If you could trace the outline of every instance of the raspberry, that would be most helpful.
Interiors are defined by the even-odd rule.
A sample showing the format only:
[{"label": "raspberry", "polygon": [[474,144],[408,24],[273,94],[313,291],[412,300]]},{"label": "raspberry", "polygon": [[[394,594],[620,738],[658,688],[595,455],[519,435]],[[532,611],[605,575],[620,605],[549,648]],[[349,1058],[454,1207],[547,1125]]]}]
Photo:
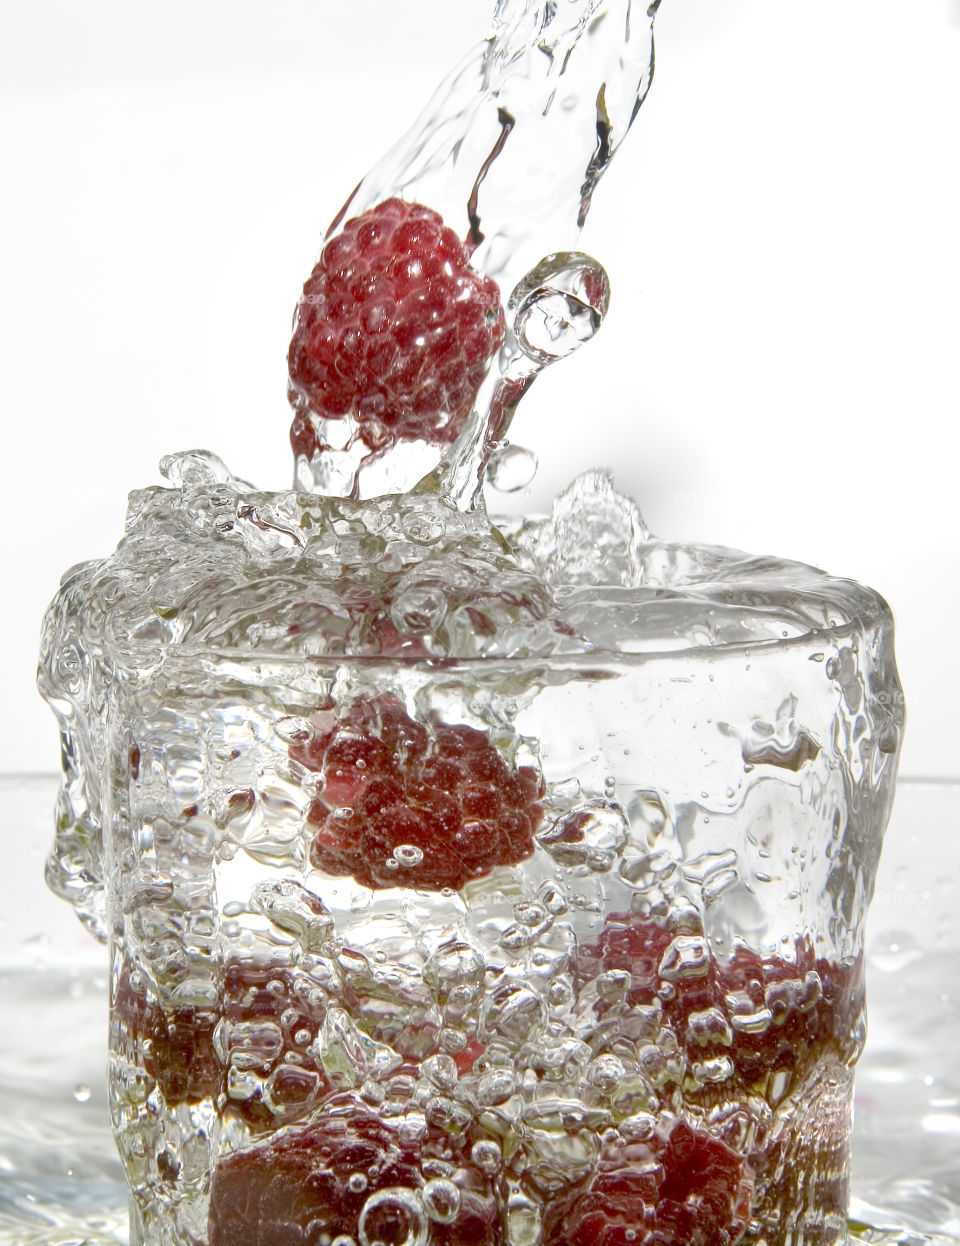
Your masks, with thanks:
[{"label": "raspberry", "polygon": [[289,394],[296,413],[290,434],[294,453],[311,459],[320,447],[310,415],[332,421],[352,416],[370,448],[377,451],[399,440],[454,441],[471,409],[488,364],[504,339],[504,317],[496,282],[470,269],[467,249],[435,211],[391,198],[346,223],[341,232],[327,243],[303,289],[288,355]]},{"label": "raspberry", "polygon": [[[225,964],[219,1001],[208,1008],[180,1005],[165,1007],[132,984],[135,967],[127,958],[122,964],[112,1011],[122,1024],[125,1038],[132,1046],[130,1060],[143,1066],[156,1083],[169,1107],[218,1099],[228,1088],[228,1065],[252,1071],[269,1089],[269,1105],[257,1091],[242,1099],[231,1095],[224,1112],[241,1118],[253,1130],[271,1129],[303,1116],[329,1087],[303,1036],[318,1033],[326,1011],[311,980],[283,965],[230,960]],[[256,1059],[251,1059],[257,1038],[274,1035],[274,1043],[260,1043]],[[285,1051],[297,1055],[296,1067],[283,1061]]]},{"label": "raspberry", "polygon": [[647,1007],[660,1000],[663,1024],[673,1031],[690,1065],[723,1056],[732,1061],[735,1080],[724,1080],[725,1089],[745,1095],[760,1090],[775,1073],[789,1074],[786,1085],[803,1076],[817,1060],[844,1058],[863,995],[860,965],[839,966],[817,957],[807,936],[796,939],[792,958],[762,957],[741,946],[725,964],[716,960],[701,930],[689,924],[680,930],[621,914],[610,914],[598,939],[581,947],[578,960],[583,982],[611,969],[630,973],[628,1004]]},{"label": "raspberry", "polygon": [[331,875],[351,875],[359,884],[375,889],[403,886],[433,890],[457,888],[501,865],[515,864],[533,854],[533,836],[541,818],[542,779],[531,766],[512,770],[483,732],[463,724],[449,725],[433,717],[429,729],[409,717],[399,700],[386,696],[356,700],[347,714],[324,731],[289,747],[291,756],[320,775],[317,797],[307,809],[307,822],[316,829],[311,850],[311,864]]},{"label": "raspberry", "polygon": [[[450,1152],[450,1138],[429,1134],[420,1142],[405,1142],[373,1113],[346,1096],[328,1102],[317,1123],[284,1132],[269,1142],[226,1157],[217,1166],[212,1181],[208,1227],[208,1246],[285,1246],[341,1240],[341,1234],[354,1241],[421,1242],[434,1246],[494,1246],[506,1240],[501,1205],[492,1183],[466,1156]],[[453,1221],[430,1214],[429,1159],[442,1157],[455,1193]]]},{"label": "raspberry", "polygon": [[654,1137],[649,1144],[634,1143],[609,1147],[586,1184],[548,1205],[543,1241],[574,1246],[733,1246],[745,1229],[750,1213],[751,1183],[746,1173],[744,1160],[722,1142],[678,1120],[666,1137]]}]

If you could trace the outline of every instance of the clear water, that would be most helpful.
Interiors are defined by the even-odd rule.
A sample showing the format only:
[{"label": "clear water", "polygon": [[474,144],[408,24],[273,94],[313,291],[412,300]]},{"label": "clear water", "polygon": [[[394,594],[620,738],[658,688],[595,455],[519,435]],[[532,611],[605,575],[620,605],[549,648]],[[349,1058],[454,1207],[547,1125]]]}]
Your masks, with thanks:
[{"label": "clear water", "polygon": [[[110,1128],[104,1069],[107,1013],[105,950],[80,930],[70,911],[43,888],[41,867],[58,779],[52,777],[0,779],[0,825],[19,830],[5,839],[9,873],[17,885],[4,906],[0,961],[4,1006],[0,1045],[0,1242],[5,1246],[116,1246],[127,1241],[127,1193]],[[870,1033],[857,1073],[853,1160],[852,1239],[890,1244],[939,1240],[952,1246],[960,1240],[960,1080],[955,1053],[960,1014],[960,937],[952,899],[960,879],[945,850],[960,826],[960,787],[902,783],[881,864],[867,942]]]},{"label": "clear water", "polygon": [[[654,3],[641,12],[627,0],[500,1],[491,39],[450,78],[415,129],[354,192],[351,213],[398,193],[467,220],[475,265],[508,283],[506,339],[459,439],[430,469],[404,446],[315,427],[318,458],[296,466],[303,493],[260,493],[199,450],[164,460],[169,488],[134,492],[117,554],[68,571],[45,622],[39,686],[60,721],[64,775],[46,881],[110,947],[109,1112],[131,1196],[131,1243],[159,1246],[258,1240],[262,1213],[280,1241],[328,1227],[342,1202],[359,1243],[479,1240],[469,1215],[480,1215],[487,1241],[522,1246],[566,1238],[612,1166],[629,1166],[629,1224],[639,1223],[636,1197],[666,1222],[685,1198],[703,1201],[711,1231],[747,1243],[832,1243],[845,1236],[851,1073],[863,1043],[862,930],[892,792],[903,715],[888,610],[876,593],[792,563],[652,540],[638,509],[600,472],[585,472],[555,503],[552,515],[495,527],[482,506],[485,471],[512,476],[502,441],[521,397],[540,372],[588,342],[603,322],[610,285],[597,261],[547,244],[581,226],[598,180],[650,87]],[[338,1120],[401,1148],[392,1179],[366,1188],[376,1168],[340,1175],[329,1155]],[[317,1211],[315,1182],[289,1176],[300,1152],[338,1186]]]},{"label": "clear water", "polygon": [[[210,1173],[229,1172],[229,1157],[289,1123],[327,1119],[331,1091],[347,1092],[415,1130],[427,1118],[503,1137],[503,1166],[521,1217],[506,1241],[525,1242],[560,1171],[588,1173],[600,1138],[607,1147],[681,1117],[783,1176],[758,1178],[753,1241],[782,1240],[771,1226],[782,1213],[842,1233],[850,1072],[862,1039],[857,968],[863,919],[891,794],[901,712],[887,609],[874,593],[808,568],[712,548],[680,547],[650,540],[638,511],[601,473],[587,474],[558,500],[551,516],[498,533],[480,513],[406,496],[366,501],[249,493],[209,456],[189,454],[165,465],[175,488],[134,494],[125,539],[114,558],[71,571],[47,621],[40,684],[62,721],[66,777],[48,878],[95,930],[110,933],[117,1003],[111,1028],[111,1108],[121,1155],[139,1207],[136,1241],[165,1246],[206,1237]],[[308,750],[350,708],[386,696],[425,726],[467,723],[510,768],[531,766],[542,780],[542,823],[521,856],[440,885],[422,880],[446,849],[412,838],[341,870],[315,854],[350,794],[327,798]],[[775,1035],[771,1012],[727,983],[714,1011],[661,1023],[659,1009],[739,954],[794,959],[798,932],[810,932],[817,963],[776,978],[798,1017],[815,1007],[827,975],[845,980],[827,1041],[819,1034],[795,1070],[739,1078],[745,1035]],[[641,1003],[597,954],[614,913],[632,927],[678,923],[656,951],[658,998]],[[158,1057],[157,1018],[201,1037]],[[285,1004],[242,1003],[257,973],[257,987]],[[484,1048],[476,1069],[453,1067],[472,1043]],[[246,964],[236,999],[227,993],[231,962]],[[486,1105],[491,1077],[512,1084]],[[794,1190],[792,1171],[826,1184]],[[377,870],[375,891],[361,885],[360,869]],[[403,886],[392,887],[386,868],[404,869]],[[477,961],[460,981],[460,954]],[[464,944],[447,967],[448,942]]]}]

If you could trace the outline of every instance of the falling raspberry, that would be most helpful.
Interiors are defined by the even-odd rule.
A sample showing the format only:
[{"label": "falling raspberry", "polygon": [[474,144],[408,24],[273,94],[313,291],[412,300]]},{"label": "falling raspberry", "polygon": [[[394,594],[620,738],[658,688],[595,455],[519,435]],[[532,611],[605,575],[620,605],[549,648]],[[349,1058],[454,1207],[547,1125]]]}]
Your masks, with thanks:
[{"label": "falling raspberry", "polygon": [[329,874],[350,876],[369,888],[412,887],[433,890],[457,888],[501,865],[514,865],[533,854],[533,836],[541,819],[542,780],[533,767],[510,768],[484,732],[462,724],[450,725],[433,718],[429,728],[409,717],[399,700],[387,696],[357,699],[346,715],[327,729],[290,747],[291,756],[320,775],[317,797],[308,808],[307,821],[315,830],[311,851],[311,864]]},{"label": "falling raspberry", "polygon": [[346,223],[341,232],[327,243],[305,286],[297,311],[288,357],[290,398],[296,413],[290,433],[294,452],[309,459],[320,449],[311,415],[330,421],[352,417],[370,450],[380,450],[400,440],[422,440],[440,444],[454,441],[469,413],[489,362],[504,340],[504,319],[497,283],[470,268],[467,248],[432,209],[391,198]]},{"label": "falling raspberry", "polygon": [[[317,1123],[286,1132],[267,1143],[226,1157],[218,1164],[212,1179],[208,1228],[208,1246],[287,1246],[344,1240],[393,1243],[414,1242],[440,1246],[496,1246],[506,1240],[502,1204],[492,1182],[464,1155],[451,1151],[449,1137],[429,1133],[419,1142],[405,1142],[373,1113],[347,1098],[329,1101]],[[447,1199],[442,1208],[423,1171],[433,1156],[443,1156]]]},{"label": "falling raspberry", "polygon": [[588,1182],[548,1205],[543,1241],[570,1246],[733,1246],[745,1229],[750,1215],[751,1184],[743,1159],[722,1142],[678,1120],[665,1138],[608,1148]]}]

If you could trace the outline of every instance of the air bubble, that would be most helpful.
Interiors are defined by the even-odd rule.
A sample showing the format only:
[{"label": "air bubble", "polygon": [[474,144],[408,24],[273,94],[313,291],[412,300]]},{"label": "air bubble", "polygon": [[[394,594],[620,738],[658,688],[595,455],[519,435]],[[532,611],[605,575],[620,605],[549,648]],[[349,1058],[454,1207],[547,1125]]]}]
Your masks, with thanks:
[{"label": "air bubble", "polygon": [[500,1035],[517,1044],[528,1041],[545,1019],[545,1007],[542,999],[528,986],[519,983],[504,986],[495,992],[485,1004],[481,1027],[484,1042],[490,1037]]},{"label": "air bubble", "polygon": [[474,1144],[471,1150],[471,1160],[482,1172],[491,1176],[498,1172],[502,1164],[502,1154],[499,1144],[492,1140],[480,1140]]},{"label": "air bubble", "polygon": [[656,1118],[648,1113],[637,1113],[621,1121],[619,1131],[622,1137],[629,1141],[644,1141],[652,1137],[656,1126]]},{"label": "air bubble", "polygon": [[360,1246],[426,1246],[429,1224],[419,1197],[416,1192],[405,1187],[388,1187],[374,1192],[366,1201],[358,1219],[358,1234]]},{"label": "air bubble", "polygon": [[73,1090],[73,1097],[79,1103],[85,1103],[90,1100],[92,1093],[91,1087],[83,1083],[78,1083]]},{"label": "air bubble", "polygon": [[478,951],[465,942],[453,941],[440,947],[430,955],[423,969],[423,981],[435,992],[440,1002],[444,1003],[455,987],[467,988],[471,998],[476,999],[480,994],[484,971],[484,960]]},{"label": "air bubble", "polygon": [[400,525],[405,535],[417,544],[428,545],[436,543],[446,532],[447,522],[442,513],[427,506],[421,506],[408,510],[401,518]]},{"label": "air bubble", "polygon": [[[317,951],[328,941],[333,932],[334,924],[333,919],[320,898],[295,880],[282,879],[257,883],[251,892],[250,909],[264,916],[279,929],[295,936],[307,951]],[[280,991],[285,990],[281,982]]]},{"label": "air bubble", "polygon": [[461,1197],[458,1188],[451,1180],[436,1178],[426,1182],[421,1193],[424,1208],[430,1219],[441,1224],[450,1224],[457,1218],[461,1204]]},{"label": "air bubble", "polygon": [[458,1079],[457,1065],[451,1055],[445,1054],[439,1054],[430,1057],[423,1062],[423,1073],[436,1088],[445,1091],[451,1091],[456,1084]]},{"label": "air bubble", "polygon": [[413,584],[402,589],[390,607],[390,617],[399,630],[409,634],[421,634],[435,631],[443,621],[447,612],[447,601],[442,589],[433,585],[419,585]]},{"label": "air bubble", "polygon": [[402,844],[395,847],[393,851],[394,857],[399,864],[405,867],[414,867],[420,864],[424,858],[423,850],[416,846],[411,844]]},{"label": "air bubble", "polygon": [[624,1080],[626,1073],[623,1063],[617,1056],[610,1054],[604,1054],[593,1059],[587,1067],[584,1080],[602,1094],[608,1096],[613,1094]]},{"label": "air bubble", "polygon": [[626,845],[630,828],[622,809],[614,802],[598,800],[579,806],[557,820],[537,836],[538,843],[547,850],[558,864],[568,867],[584,865],[597,872],[610,871]]},{"label": "air bubble", "polygon": [[675,937],[662,954],[658,972],[661,978],[670,983],[704,976],[708,972],[710,963],[710,950],[706,940],[700,934]]}]

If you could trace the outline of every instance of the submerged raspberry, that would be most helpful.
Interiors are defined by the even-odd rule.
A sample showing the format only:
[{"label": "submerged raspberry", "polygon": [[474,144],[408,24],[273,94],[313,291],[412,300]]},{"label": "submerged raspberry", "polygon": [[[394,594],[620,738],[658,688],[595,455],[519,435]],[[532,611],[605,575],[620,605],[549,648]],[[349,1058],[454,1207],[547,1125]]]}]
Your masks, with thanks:
[{"label": "submerged raspberry", "polygon": [[664,1138],[609,1149],[586,1184],[551,1204],[546,1215],[544,1241],[569,1246],[732,1246],[743,1233],[750,1215],[751,1185],[743,1159],[722,1142],[680,1120]]},{"label": "submerged raspberry", "polygon": [[[280,1134],[271,1142],[225,1157],[213,1174],[208,1225],[208,1246],[287,1246],[345,1240],[389,1243],[417,1242],[432,1246],[496,1246],[505,1240],[501,1206],[490,1180],[464,1156],[451,1153],[448,1138],[427,1136],[420,1142],[406,1142],[370,1111],[347,1099],[327,1103],[323,1116],[314,1124]],[[452,1222],[432,1203],[424,1169],[433,1155],[443,1156],[453,1191],[449,1207],[456,1210]]]},{"label": "submerged raspberry", "polygon": [[[204,1008],[180,1004],[164,1006],[137,981],[136,966],[127,958],[121,965],[112,1011],[114,1023],[123,1027],[122,1042],[134,1064],[141,1064],[162,1095],[168,1107],[226,1099],[225,1115],[240,1117],[251,1130],[260,1131],[293,1121],[310,1110],[318,1097],[328,1089],[325,1076],[309,1044],[322,1025],[326,1010],[324,998],[310,979],[285,965],[232,960],[225,963],[217,1001]],[[230,1085],[232,1072],[256,1073],[246,1089]],[[286,1051],[296,1056],[296,1064],[284,1061]]]},{"label": "submerged raspberry", "polygon": [[490,360],[504,339],[504,320],[497,283],[470,268],[467,249],[435,211],[391,198],[348,222],[327,245],[303,289],[288,355],[291,400],[297,413],[290,432],[294,452],[309,458],[319,449],[309,414],[331,421],[352,415],[372,450],[399,440],[454,441],[469,412]]},{"label": "submerged raspberry", "polygon": [[409,717],[399,700],[359,698],[344,717],[311,738],[291,746],[290,755],[320,775],[317,797],[308,808],[307,822],[316,829],[310,854],[313,865],[331,875],[348,875],[369,888],[410,887],[429,889],[458,888],[498,866],[516,864],[533,854],[533,836],[542,816],[539,800],[543,793],[541,778],[532,767],[510,768],[484,732],[462,724],[450,725],[433,718],[429,728]]},{"label": "submerged raspberry", "polygon": [[664,1025],[673,1032],[689,1067],[709,1069],[711,1060],[721,1060],[715,1071],[729,1094],[766,1091],[778,1098],[824,1056],[843,1060],[864,998],[860,964],[837,965],[816,954],[807,936],[796,938],[791,958],[761,955],[740,946],[728,961],[717,960],[702,930],[689,922],[682,928],[667,928],[657,922],[611,913],[598,939],[582,946],[578,956],[578,972],[584,982],[611,970],[629,973],[628,1003],[641,1008],[658,1007]]}]

